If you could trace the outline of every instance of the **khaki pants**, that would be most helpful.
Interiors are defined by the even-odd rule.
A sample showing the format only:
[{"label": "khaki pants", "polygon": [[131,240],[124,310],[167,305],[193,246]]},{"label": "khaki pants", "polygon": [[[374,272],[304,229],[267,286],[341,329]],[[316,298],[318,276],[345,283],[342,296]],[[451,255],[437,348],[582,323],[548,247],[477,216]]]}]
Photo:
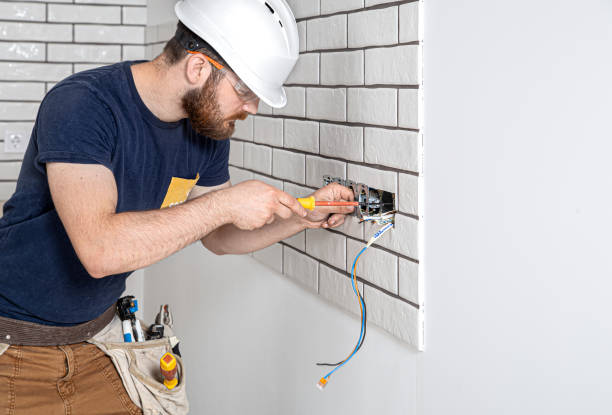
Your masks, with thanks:
[{"label": "khaki pants", "polygon": [[142,415],[142,411],[130,399],[110,358],[95,345],[84,342],[70,345],[38,347],[26,346],[11,346],[0,357],[0,414],[13,415],[120,415]]}]

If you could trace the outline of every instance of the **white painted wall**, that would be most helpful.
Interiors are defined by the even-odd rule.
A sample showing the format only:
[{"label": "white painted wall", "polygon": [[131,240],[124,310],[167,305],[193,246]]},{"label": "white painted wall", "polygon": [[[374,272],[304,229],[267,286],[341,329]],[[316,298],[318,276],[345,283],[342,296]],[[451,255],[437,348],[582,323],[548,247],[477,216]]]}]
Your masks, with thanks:
[{"label": "white painted wall", "polygon": [[416,351],[374,326],[368,327],[367,340],[358,355],[346,366],[333,375],[325,391],[319,391],[315,385],[325,371],[315,366],[316,361],[341,361],[353,348],[359,333],[359,320],[247,256],[217,257],[196,244],[146,270],[145,296],[146,300],[144,318],[152,321],[161,303],[169,303],[175,319],[175,330],[182,340],[181,350],[187,365],[188,392],[194,414],[318,414],[325,415],[378,413],[387,414],[415,414],[416,368]]},{"label": "white painted wall", "polygon": [[426,282],[427,296],[426,348],[419,374],[421,414],[612,414],[612,321],[610,244],[612,175],[609,162],[612,149],[610,118],[612,107],[612,3],[608,1],[462,1],[428,1],[425,10],[425,56]]},{"label": "white painted wall", "polygon": [[604,0],[513,2],[431,0],[425,5],[425,95],[426,259],[427,351],[419,355],[372,326],[362,353],[335,377],[323,394],[313,387],[320,372],[311,362],[341,356],[352,345],[358,320],[327,304],[246,257],[215,257],[194,246],[146,271],[147,318],[153,318],[155,306],[163,301],[174,304],[179,332],[184,339],[183,350],[189,362],[193,413],[310,414],[438,414],[608,414],[612,412],[612,302],[612,271],[609,242],[612,175],[608,168],[612,145],[609,115],[612,108],[612,23],[612,3]]}]

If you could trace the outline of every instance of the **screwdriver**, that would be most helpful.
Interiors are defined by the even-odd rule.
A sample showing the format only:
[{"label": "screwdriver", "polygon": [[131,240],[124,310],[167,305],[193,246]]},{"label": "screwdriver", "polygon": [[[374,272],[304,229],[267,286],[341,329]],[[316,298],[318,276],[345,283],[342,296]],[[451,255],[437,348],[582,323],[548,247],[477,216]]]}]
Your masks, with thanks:
[{"label": "screwdriver", "polygon": [[359,202],[355,201],[315,201],[314,195],[306,198],[297,198],[298,201],[305,209],[313,211],[316,206],[359,206]]}]

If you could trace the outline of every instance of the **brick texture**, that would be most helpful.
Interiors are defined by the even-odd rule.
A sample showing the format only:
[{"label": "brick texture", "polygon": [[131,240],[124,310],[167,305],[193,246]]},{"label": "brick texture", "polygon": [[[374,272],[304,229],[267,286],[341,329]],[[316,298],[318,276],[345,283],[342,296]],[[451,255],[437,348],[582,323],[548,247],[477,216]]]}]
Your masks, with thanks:
[{"label": "brick texture", "polygon": [[[419,208],[420,191],[423,187],[422,80],[422,30],[421,1],[361,0],[289,0],[298,22],[301,57],[287,81],[288,106],[282,109],[273,109],[262,103],[257,116],[237,123],[230,159],[232,182],[253,178],[273,185],[296,197],[306,196],[322,186],[322,176],[328,174],[396,193],[396,226],[363,254],[357,266],[358,285],[368,304],[369,324],[376,324],[400,339],[422,350],[424,305],[422,268],[419,264],[422,252],[419,235],[422,224]],[[307,230],[281,241],[284,274],[313,293],[357,316],[360,308],[351,287],[350,270],[356,254],[380,227],[370,223],[361,223],[349,216],[343,225],[333,230]],[[268,254],[255,257],[273,265],[279,256]]]},{"label": "brick texture", "polygon": [[[145,42],[146,24],[146,0],[62,0],[39,1],[0,1],[0,107],[0,206],[14,193],[18,174],[24,154],[15,151],[8,138],[17,135],[27,147],[38,108],[46,93],[58,82],[75,72],[128,59],[144,59],[147,50]],[[234,149],[231,161],[241,163],[242,159]]]}]

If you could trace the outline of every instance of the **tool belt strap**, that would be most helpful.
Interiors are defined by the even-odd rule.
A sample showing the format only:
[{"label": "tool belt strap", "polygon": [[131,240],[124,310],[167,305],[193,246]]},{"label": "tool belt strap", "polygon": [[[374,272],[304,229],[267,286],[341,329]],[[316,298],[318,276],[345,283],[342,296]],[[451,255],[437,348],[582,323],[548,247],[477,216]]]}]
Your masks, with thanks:
[{"label": "tool belt strap", "polygon": [[0,343],[4,343],[12,345],[41,346],[53,346],[78,343],[85,341],[91,338],[109,324],[115,315],[117,305],[113,304],[101,315],[93,320],[73,326],[51,326],[13,319],[0,316]]}]

